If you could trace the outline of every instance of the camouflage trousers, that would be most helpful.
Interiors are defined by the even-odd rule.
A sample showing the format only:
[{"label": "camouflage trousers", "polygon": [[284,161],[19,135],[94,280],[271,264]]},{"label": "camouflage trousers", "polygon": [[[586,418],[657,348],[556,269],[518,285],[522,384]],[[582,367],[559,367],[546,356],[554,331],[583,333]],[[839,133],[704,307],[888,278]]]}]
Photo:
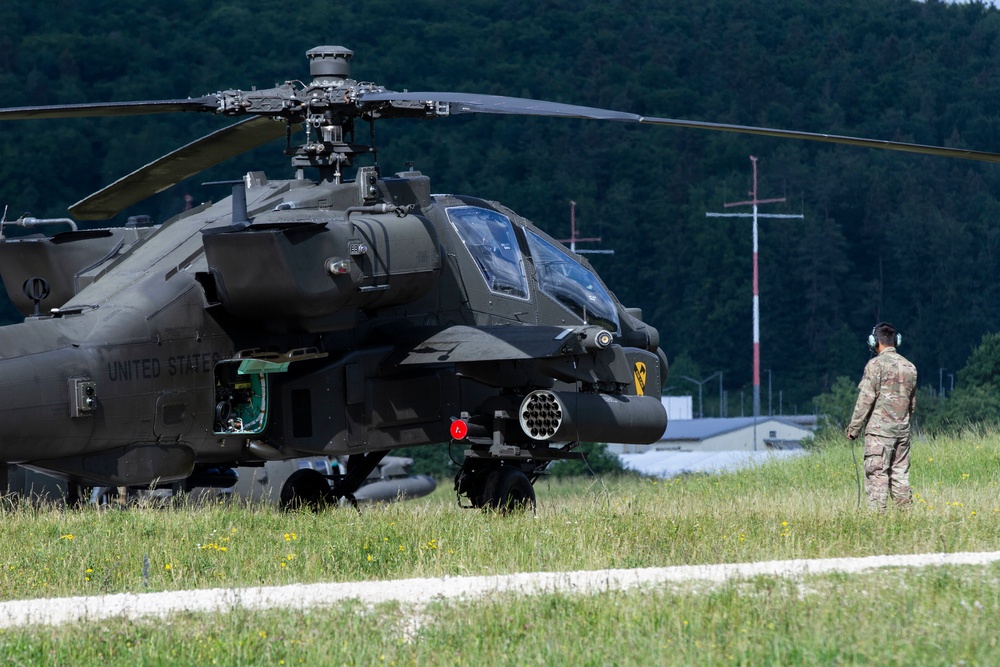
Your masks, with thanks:
[{"label": "camouflage trousers", "polygon": [[869,509],[886,510],[887,500],[890,495],[898,507],[909,507],[912,503],[912,494],[909,482],[910,450],[910,435],[899,437],[882,436],[867,434],[865,438],[865,453],[864,457],[865,485]]}]

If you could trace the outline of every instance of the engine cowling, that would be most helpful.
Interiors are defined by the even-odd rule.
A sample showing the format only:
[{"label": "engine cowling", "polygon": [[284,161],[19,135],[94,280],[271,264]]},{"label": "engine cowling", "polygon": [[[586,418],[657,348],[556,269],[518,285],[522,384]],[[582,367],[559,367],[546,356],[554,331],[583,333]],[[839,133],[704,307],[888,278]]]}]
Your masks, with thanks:
[{"label": "engine cowling", "polygon": [[413,215],[399,217],[393,214],[360,216],[323,222],[290,220],[253,225],[241,230],[204,234],[207,263],[223,307],[232,314],[248,320],[284,320],[294,328],[310,331],[330,330],[338,327],[332,316],[345,309],[366,309],[390,307],[411,302],[427,294],[437,282],[441,268],[441,253],[433,227],[426,219]]}]

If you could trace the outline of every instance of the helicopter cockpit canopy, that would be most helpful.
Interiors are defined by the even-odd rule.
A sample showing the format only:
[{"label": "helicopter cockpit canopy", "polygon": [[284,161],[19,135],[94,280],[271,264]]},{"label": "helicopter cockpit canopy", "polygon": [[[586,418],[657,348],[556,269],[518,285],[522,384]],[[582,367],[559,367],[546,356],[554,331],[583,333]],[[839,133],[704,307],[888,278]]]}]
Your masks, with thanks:
[{"label": "helicopter cockpit canopy", "polygon": [[[493,210],[475,206],[460,206],[447,209],[449,220],[477,265],[490,291],[507,296],[526,300],[530,297],[524,263],[512,223],[506,215]],[[538,285],[542,292],[585,322],[616,333],[620,330],[619,320],[614,300],[592,272],[537,234],[525,228],[528,249],[536,269]]]},{"label": "helicopter cockpit canopy", "polygon": [[528,286],[523,261],[509,217],[495,211],[473,206],[447,208],[449,220],[475,261],[490,291],[521,299],[528,299]]},{"label": "helicopter cockpit canopy", "polygon": [[593,273],[535,233],[525,229],[528,246],[536,268],[539,286],[542,291],[587,323],[599,326],[611,332],[619,332],[619,320],[614,301]]}]

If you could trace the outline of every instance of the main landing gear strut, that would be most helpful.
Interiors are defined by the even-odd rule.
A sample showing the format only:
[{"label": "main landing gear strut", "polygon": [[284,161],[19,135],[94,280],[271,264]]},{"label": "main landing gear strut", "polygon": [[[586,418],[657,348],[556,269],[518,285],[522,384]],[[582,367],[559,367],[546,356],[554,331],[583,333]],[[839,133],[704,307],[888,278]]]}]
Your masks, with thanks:
[{"label": "main landing gear strut", "polygon": [[[455,479],[455,489],[460,506],[503,512],[535,510],[536,500],[533,484],[545,471],[551,460],[582,459],[583,453],[570,451],[577,443],[570,443],[560,448],[550,448],[547,444],[534,448],[524,448],[495,444],[489,447],[476,445],[465,451],[465,459]],[[462,495],[467,497],[471,505],[462,505]]]},{"label": "main landing gear strut", "polygon": [[282,487],[280,497],[280,506],[287,511],[306,507],[316,511],[328,505],[334,505],[342,498],[356,508],[357,502],[354,494],[371,473],[388,453],[388,451],[351,455],[348,459],[346,474],[333,476],[329,478],[315,469],[299,469],[291,475]]},{"label": "main landing gear strut", "polygon": [[[455,478],[455,488],[461,505],[461,495],[467,496],[473,508],[496,510],[500,512],[534,510],[536,506],[536,499],[533,486],[533,479],[517,465],[506,461],[488,462],[490,464],[470,465],[467,460]],[[533,474],[536,479],[540,472]]]}]

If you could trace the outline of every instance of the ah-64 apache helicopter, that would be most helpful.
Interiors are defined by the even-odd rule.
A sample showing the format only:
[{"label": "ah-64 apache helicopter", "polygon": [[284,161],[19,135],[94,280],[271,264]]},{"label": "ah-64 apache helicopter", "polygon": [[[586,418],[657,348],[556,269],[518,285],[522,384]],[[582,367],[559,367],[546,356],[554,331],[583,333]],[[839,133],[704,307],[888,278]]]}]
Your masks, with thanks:
[{"label": "ah-64 apache helicopter", "polygon": [[[27,319],[0,329],[0,462],[25,464],[60,475],[74,486],[233,485],[232,467],[307,456],[349,456],[346,473],[326,476],[307,468],[289,476],[281,495],[288,504],[350,498],[382,458],[394,448],[459,441],[466,454],[455,487],[476,508],[534,504],[533,482],[552,460],[579,457],[573,447],[581,441],[653,443],[665,432],[666,416],[658,396],[668,369],[656,330],[618,302],[586,262],[504,205],[470,196],[433,194],[428,176],[413,171],[384,176],[377,165],[348,168],[376,147],[354,140],[363,125],[390,118],[436,118],[465,113],[560,116],[761,134],[995,161],[1000,155],[883,141],[660,118],[526,99],[458,93],[397,92],[349,78],[352,52],[340,46],[309,50],[311,81],[261,89],[224,91],[198,98],[0,109],[0,120],[129,115],[189,111],[248,117],[152,162],[69,208],[76,220],[105,220],[143,199],[257,145],[285,136],[295,178],[276,182],[255,171],[235,183],[231,199],[199,206],[161,224],[138,220],[120,228],[63,232],[50,237],[3,238],[0,228],[0,274],[12,300]],[[301,125],[305,141],[293,147],[290,137]],[[6,224],[32,225],[38,221],[23,218]]]}]

